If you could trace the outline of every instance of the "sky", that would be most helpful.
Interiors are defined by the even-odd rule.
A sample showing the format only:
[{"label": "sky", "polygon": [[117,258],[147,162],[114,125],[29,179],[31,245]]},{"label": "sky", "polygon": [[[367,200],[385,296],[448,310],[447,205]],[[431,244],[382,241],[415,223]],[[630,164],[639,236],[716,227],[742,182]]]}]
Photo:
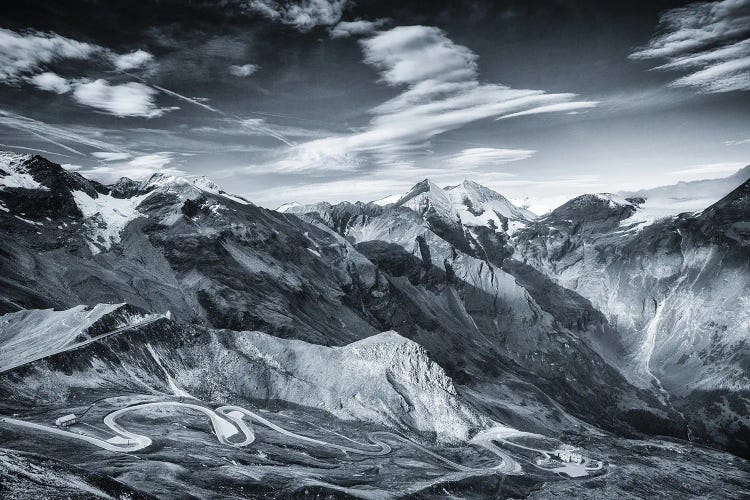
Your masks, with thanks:
[{"label": "sky", "polygon": [[473,179],[542,214],[577,194],[645,188],[687,180],[727,176],[750,162],[750,0],[687,3],[661,0],[617,2],[553,0],[542,2],[508,1],[225,0],[217,1],[26,1],[5,9],[0,20],[0,148],[43,155],[69,169],[109,184],[124,176],[142,180],[155,173],[209,177],[225,189],[271,209],[288,202],[373,200],[404,191],[426,177],[443,186]]}]

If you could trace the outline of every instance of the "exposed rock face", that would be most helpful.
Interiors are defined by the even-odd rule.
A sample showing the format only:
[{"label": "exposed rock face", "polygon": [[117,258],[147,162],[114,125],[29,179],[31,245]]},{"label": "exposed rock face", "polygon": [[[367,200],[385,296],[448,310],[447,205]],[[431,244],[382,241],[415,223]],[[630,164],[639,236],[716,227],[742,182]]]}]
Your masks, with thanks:
[{"label": "exposed rock face", "polygon": [[0,189],[3,206],[12,213],[34,221],[47,218],[54,220],[77,219],[83,216],[73,197],[73,192],[80,191],[95,199],[100,192],[108,192],[101,184],[84,178],[78,174],[66,172],[62,167],[39,156],[19,155],[0,151]]},{"label": "exposed rock face", "polygon": [[[405,430],[429,433],[442,441],[467,441],[472,432],[491,424],[461,399],[451,380],[441,368],[430,359],[423,347],[393,332],[378,334],[345,346],[332,348],[295,341],[284,340],[257,332],[242,332],[233,338],[233,344],[242,355],[252,356],[256,368],[249,374],[245,394],[250,397],[277,399],[327,410],[340,418],[367,421]],[[231,361],[220,363],[224,368],[236,373]]]}]

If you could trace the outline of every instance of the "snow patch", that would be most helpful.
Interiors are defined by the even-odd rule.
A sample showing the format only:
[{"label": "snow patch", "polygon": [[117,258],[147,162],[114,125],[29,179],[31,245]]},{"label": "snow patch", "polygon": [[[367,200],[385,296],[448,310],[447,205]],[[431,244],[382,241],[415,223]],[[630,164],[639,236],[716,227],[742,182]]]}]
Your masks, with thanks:
[{"label": "snow patch", "polygon": [[89,237],[89,243],[92,253],[96,254],[100,252],[100,247],[107,249],[120,242],[120,233],[131,221],[139,217],[146,216],[137,210],[138,205],[151,194],[147,193],[129,198],[121,199],[115,198],[110,195],[98,194],[98,198],[92,198],[86,193],[82,191],[72,191],[75,202],[87,220],[86,224],[90,232]]},{"label": "snow patch", "polygon": [[246,200],[240,197],[228,193],[222,190],[216,183],[204,176],[202,176],[193,180],[192,184],[200,190],[213,194],[218,195],[244,205],[249,205],[250,203]]},{"label": "snow patch", "polygon": [[37,222],[15,215],[14,217],[19,220],[28,224],[33,225],[44,226],[42,225],[44,224]]},{"label": "snow patch", "polygon": [[148,191],[158,189],[165,189],[168,191],[175,187],[192,185],[185,177],[155,173],[141,184],[141,191]]},{"label": "snow patch", "polygon": [[615,208],[619,207],[632,205],[633,204],[622,197],[615,194],[609,193],[597,193],[593,195],[597,199],[607,203],[610,208]]},{"label": "snow patch", "polygon": [[370,202],[380,206],[384,206],[396,203],[405,195],[402,194],[395,194]]},{"label": "snow patch", "polygon": [[476,226],[493,227],[498,231],[504,231],[511,234],[536,218],[535,214],[525,209],[517,207],[500,194],[473,181],[465,180],[462,184],[441,188],[428,180],[424,180],[415,186],[405,195],[398,200],[397,205],[409,208],[422,215],[430,209],[442,218],[466,226]]},{"label": "snow patch", "polygon": [[50,190],[38,182],[33,178],[24,165],[24,162],[32,158],[28,155],[11,153],[9,152],[0,152],[0,189],[11,188],[20,188],[32,190]]}]

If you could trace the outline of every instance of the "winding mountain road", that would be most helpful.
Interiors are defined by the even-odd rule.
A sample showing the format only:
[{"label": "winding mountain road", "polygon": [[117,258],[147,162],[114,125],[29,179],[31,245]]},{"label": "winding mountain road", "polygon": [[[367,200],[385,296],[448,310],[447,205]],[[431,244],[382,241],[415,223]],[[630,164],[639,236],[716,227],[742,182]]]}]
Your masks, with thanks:
[{"label": "winding mountain road", "polygon": [[[414,448],[459,472],[498,472],[506,474],[522,474],[521,465],[507,454],[495,446],[485,446],[501,459],[500,465],[488,468],[475,468],[464,466],[436,453],[401,435],[392,432],[382,431],[371,432],[366,435],[372,444],[361,444],[362,448],[357,448],[329,442],[295,433],[277,425],[264,417],[248,409],[233,405],[225,405],[214,410],[196,404],[170,401],[140,403],[118,409],[106,415],[102,421],[115,435],[107,440],[96,437],[59,428],[9,417],[0,417],[0,423],[4,423],[83,441],[109,451],[131,453],[145,448],[153,444],[150,437],[130,432],[118,423],[117,419],[126,413],[138,411],[147,408],[167,407],[182,408],[202,413],[208,417],[219,442],[224,445],[235,447],[244,447],[253,443],[256,436],[249,421],[255,421],[283,435],[315,445],[336,449],[343,452],[369,456],[382,456],[391,453],[392,448],[385,440],[394,440]],[[242,434],[242,441],[230,439]]]}]

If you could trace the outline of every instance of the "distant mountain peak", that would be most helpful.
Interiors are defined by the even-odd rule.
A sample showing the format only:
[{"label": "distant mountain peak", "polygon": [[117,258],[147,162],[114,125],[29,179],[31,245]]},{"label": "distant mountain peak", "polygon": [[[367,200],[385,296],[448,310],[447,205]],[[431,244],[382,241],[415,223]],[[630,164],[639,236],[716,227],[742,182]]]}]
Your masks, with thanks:
[{"label": "distant mountain peak", "polygon": [[27,165],[27,161],[31,159],[31,155],[18,154],[6,151],[0,151],[0,189],[7,188],[37,189],[46,190],[50,189],[43,185],[34,178]]},{"label": "distant mountain peak", "polygon": [[464,179],[461,184],[463,186],[467,188],[478,189],[490,189],[480,184],[475,181],[468,179]]},{"label": "distant mountain peak", "polygon": [[443,214],[449,213],[451,202],[445,191],[434,183],[429,179],[424,179],[416,184],[394,204],[406,207],[422,214],[431,209]]},{"label": "distant mountain peak", "polygon": [[736,172],[729,177],[736,178],[737,178],[743,181],[750,179],[750,164],[747,165],[741,168]]},{"label": "distant mountain peak", "polygon": [[193,180],[193,185],[205,190],[214,191],[218,192],[222,190],[214,181],[205,176],[200,176]]},{"label": "distant mountain peak", "polygon": [[431,191],[440,191],[443,189],[428,178],[426,178],[414,185],[410,191],[404,196],[415,195]]},{"label": "distant mountain peak", "polygon": [[281,205],[275,209],[278,212],[284,213],[289,212],[294,212],[294,208],[295,209],[302,206],[300,203],[296,202],[290,202]]},{"label": "distant mountain peak", "polygon": [[108,186],[113,197],[118,198],[129,198],[136,195],[139,191],[141,186],[140,182],[131,179],[127,177],[122,177],[115,182],[115,183]]},{"label": "distant mountain peak", "polygon": [[461,184],[453,186],[446,187],[445,190],[452,199],[454,203],[460,203],[468,206],[475,210],[482,212],[486,210],[492,210],[511,220],[515,220],[530,221],[536,218],[536,215],[524,208],[519,207],[515,205],[502,195],[494,190],[472,180],[466,179]]},{"label": "distant mountain peak", "polygon": [[149,178],[142,182],[141,189],[145,191],[163,187],[182,186],[192,184],[189,180],[184,177],[160,173],[153,173]]}]

